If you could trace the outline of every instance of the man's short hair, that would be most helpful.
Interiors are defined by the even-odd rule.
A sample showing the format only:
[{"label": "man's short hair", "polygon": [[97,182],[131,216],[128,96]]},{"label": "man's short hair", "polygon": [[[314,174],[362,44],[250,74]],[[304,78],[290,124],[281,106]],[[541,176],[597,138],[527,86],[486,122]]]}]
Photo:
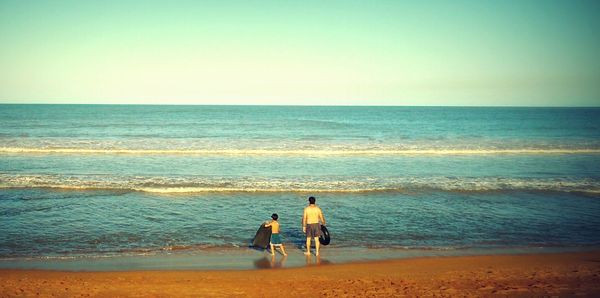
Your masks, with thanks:
[{"label": "man's short hair", "polygon": [[274,215],[273,213],[271,217],[273,220],[277,220],[278,218],[278,214],[274,213]]},{"label": "man's short hair", "polygon": [[312,197],[308,197],[310,198],[308,199],[310,204],[315,204],[316,200],[315,197],[311,196]]}]

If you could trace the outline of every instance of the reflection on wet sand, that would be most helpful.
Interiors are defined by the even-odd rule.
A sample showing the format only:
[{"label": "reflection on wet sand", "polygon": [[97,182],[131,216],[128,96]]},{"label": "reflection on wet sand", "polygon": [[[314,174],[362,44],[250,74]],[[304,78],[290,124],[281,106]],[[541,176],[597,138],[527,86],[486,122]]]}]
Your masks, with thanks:
[{"label": "reflection on wet sand", "polygon": [[[277,255],[270,256],[264,256],[258,259],[253,262],[256,269],[266,269],[285,268],[286,266],[287,256]],[[327,265],[332,263],[332,262],[319,256],[309,255],[311,256],[305,256],[305,266],[312,266]],[[302,264],[298,262],[300,259],[293,257],[292,263],[289,266],[295,267]]]},{"label": "reflection on wet sand", "polygon": [[274,255],[273,254],[270,258],[264,257],[260,259],[255,260],[254,263],[255,268],[260,269],[282,268],[284,268],[285,263],[287,259],[287,256],[283,256],[279,259]]},{"label": "reflection on wet sand", "polygon": [[306,266],[324,265],[331,264],[331,262],[325,259],[322,259],[320,255],[316,256],[309,255],[305,255],[306,262]]}]

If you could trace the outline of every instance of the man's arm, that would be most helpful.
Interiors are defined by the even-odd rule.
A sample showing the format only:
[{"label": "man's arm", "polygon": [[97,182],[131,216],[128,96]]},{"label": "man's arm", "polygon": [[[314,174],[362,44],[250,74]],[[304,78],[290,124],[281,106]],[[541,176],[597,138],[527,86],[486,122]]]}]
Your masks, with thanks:
[{"label": "man's arm", "polygon": [[302,223],[302,229],[305,234],[306,232],[306,218],[307,216],[306,211],[306,207],[303,212]]},{"label": "man's arm", "polygon": [[307,214],[306,211],[306,207],[303,212],[302,223],[301,222],[302,227],[305,227],[306,223]]},{"label": "man's arm", "polygon": [[320,220],[323,225],[326,225],[326,221],[325,220],[321,209],[319,209],[319,216]]}]

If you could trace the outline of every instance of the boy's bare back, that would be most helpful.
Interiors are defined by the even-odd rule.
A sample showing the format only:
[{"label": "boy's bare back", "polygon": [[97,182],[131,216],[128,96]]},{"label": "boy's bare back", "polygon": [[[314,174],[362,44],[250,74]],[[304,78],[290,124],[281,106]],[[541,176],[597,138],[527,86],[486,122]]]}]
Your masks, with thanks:
[{"label": "boy's bare back", "polygon": [[272,229],[272,233],[277,234],[279,233],[280,226],[278,222],[276,221],[271,221],[270,223],[266,224],[265,223],[265,227],[271,227]]}]

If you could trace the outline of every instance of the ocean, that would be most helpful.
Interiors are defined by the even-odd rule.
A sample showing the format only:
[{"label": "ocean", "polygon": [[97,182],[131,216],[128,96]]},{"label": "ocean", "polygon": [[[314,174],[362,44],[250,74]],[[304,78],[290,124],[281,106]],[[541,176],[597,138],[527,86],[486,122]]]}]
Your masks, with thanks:
[{"label": "ocean", "polygon": [[222,250],[247,250],[257,227],[273,213],[279,214],[284,242],[292,249],[301,248],[304,241],[300,221],[308,196],[315,196],[325,215],[332,238],[331,248],[426,250],[508,249],[533,247],[584,248],[600,246],[600,108],[422,107],[245,106],[97,105],[0,105],[0,259],[110,256]]}]

